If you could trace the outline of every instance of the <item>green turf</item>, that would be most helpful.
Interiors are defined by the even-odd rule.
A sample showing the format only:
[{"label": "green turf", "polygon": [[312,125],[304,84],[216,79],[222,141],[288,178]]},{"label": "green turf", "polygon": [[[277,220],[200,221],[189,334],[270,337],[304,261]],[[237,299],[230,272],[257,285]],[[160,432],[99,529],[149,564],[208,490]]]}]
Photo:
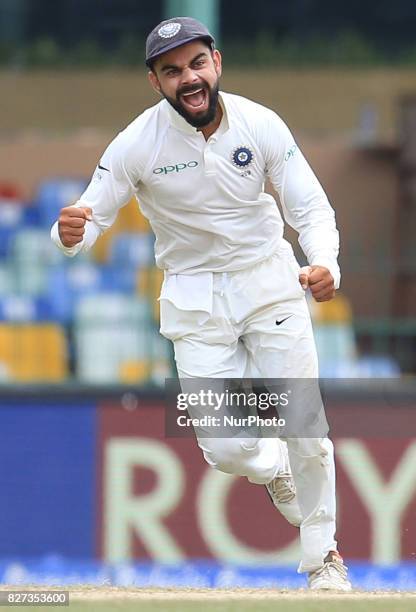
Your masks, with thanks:
[{"label": "green turf", "polygon": [[16,606],[8,609],[32,611],[59,610],[73,612],[197,612],[320,612],[328,610],[332,612],[412,612],[416,610],[416,598],[398,600],[386,598],[372,601],[368,600],[360,601],[356,599],[338,601],[334,600],[298,601],[254,601],[206,602],[178,601],[166,602],[150,601],[142,602],[138,601],[132,602],[113,601],[101,602],[96,601],[88,603],[80,602],[70,603],[69,607],[27,607]]}]

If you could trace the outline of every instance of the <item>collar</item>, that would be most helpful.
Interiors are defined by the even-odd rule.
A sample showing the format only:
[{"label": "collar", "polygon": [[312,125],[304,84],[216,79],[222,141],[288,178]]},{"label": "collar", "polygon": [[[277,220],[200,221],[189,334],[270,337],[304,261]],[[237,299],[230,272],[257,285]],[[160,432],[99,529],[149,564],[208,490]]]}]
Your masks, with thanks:
[{"label": "collar", "polygon": [[[199,135],[200,133],[197,128],[195,128],[188,123],[165,99],[164,101],[165,106],[166,104],[169,121],[174,127],[181,131],[188,133],[188,134]],[[220,90],[219,95],[219,102],[223,111],[223,115],[220,124],[214,134],[221,134],[228,130],[230,126],[230,119],[224,94]]]}]

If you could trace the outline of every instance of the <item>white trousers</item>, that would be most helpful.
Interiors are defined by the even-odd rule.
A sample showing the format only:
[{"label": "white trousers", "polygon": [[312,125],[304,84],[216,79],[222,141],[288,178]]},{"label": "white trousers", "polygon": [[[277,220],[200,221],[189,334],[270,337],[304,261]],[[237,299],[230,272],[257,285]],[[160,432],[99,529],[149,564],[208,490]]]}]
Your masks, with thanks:
[{"label": "white trousers", "polygon": [[[167,275],[161,292],[161,334],[173,341],[179,378],[233,378],[254,377],[274,379],[299,378],[318,378],[318,365],[310,316],[304,293],[298,281],[299,267],[291,251],[285,248],[262,262],[242,271],[226,273],[204,273],[193,275]],[[335,538],[335,472],[333,446],[328,438],[287,438],[290,464],[297,490],[298,500],[303,519],[300,529],[302,557],[298,571],[305,572],[319,568],[328,552],[337,548]],[[279,439],[259,437],[247,439],[238,437],[230,438],[199,437],[198,443],[209,465],[221,471],[247,477],[251,483],[265,484],[271,481],[280,470]]]}]

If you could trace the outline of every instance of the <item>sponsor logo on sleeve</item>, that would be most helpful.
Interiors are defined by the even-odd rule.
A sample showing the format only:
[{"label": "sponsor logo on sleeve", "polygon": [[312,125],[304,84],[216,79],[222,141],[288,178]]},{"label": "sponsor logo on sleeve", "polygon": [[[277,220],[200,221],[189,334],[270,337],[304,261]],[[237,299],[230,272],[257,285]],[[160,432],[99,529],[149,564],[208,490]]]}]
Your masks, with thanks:
[{"label": "sponsor logo on sleeve", "polygon": [[286,153],[284,160],[287,161],[288,161],[294,156],[297,149],[297,145],[295,143]]}]

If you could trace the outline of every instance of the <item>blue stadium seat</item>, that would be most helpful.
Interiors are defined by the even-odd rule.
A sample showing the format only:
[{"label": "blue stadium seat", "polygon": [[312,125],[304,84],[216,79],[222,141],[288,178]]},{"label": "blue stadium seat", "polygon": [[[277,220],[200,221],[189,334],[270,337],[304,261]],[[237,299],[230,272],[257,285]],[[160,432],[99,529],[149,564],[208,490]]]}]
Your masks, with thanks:
[{"label": "blue stadium seat", "polygon": [[28,323],[29,322],[52,321],[54,320],[53,312],[51,308],[48,300],[42,297],[33,297],[28,295],[14,294],[0,296],[0,321]]},{"label": "blue stadium seat", "polygon": [[41,223],[45,228],[50,228],[57,219],[61,208],[73,204],[78,199],[85,189],[87,185],[87,181],[80,178],[59,177],[46,180],[40,184],[35,200],[38,208]]},{"label": "blue stadium seat", "polygon": [[14,235],[11,246],[9,263],[13,268],[17,292],[24,294],[36,296],[42,295],[46,291],[47,279],[47,274],[51,265],[57,264],[65,259],[64,255],[52,242],[50,238],[50,231],[43,229],[30,227],[19,229]]},{"label": "blue stadium seat", "polygon": [[47,286],[45,295],[49,301],[53,313],[57,320],[63,322],[70,322],[73,318],[74,312],[80,299],[87,295],[114,292],[134,295],[137,279],[137,272],[129,266],[100,266],[90,261],[76,260],[67,260],[62,264],[50,268],[47,275]]},{"label": "blue stadium seat", "polygon": [[83,296],[101,291],[103,286],[103,274],[100,267],[91,263],[83,261],[75,261],[52,267],[48,272],[46,295],[55,319],[61,322],[68,322],[72,320],[77,303]]},{"label": "blue stadium seat", "polygon": [[26,265],[35,262],[39,264],[49,265],[59,263],[65,259],[65,255],[52,243],[49,230],[45,229],[30,227],[25,227],[19,229],[15,234],[13,241],[11,254],[16,264]]},{"label": "blue stadium seat", "polygon": [[129,265],[123,265],[107,265],[102,267],[102,289],[105,291],[118,291],[124,293],[134,294],[136,289],[138,273],[136,268]]},{"label": "blue stadium seat", "polygon": [[12,242],[18,228],[0,226],[0,258],[5,259],[9,254],[11,247]]},{"label": "blue stadium seat", "polygon": [[24,216],[24,207],[19,204],[0,199],[0,257],[5,257],[9,255],[12,243],[15,235],[19,228],[23,224]]},{"label": "blue stadium seat", "polygon": [[40,227],[41,223],[39,207],[38,209],[36,202],[31,205],[25,207],[23,212],[22,227]]}]

